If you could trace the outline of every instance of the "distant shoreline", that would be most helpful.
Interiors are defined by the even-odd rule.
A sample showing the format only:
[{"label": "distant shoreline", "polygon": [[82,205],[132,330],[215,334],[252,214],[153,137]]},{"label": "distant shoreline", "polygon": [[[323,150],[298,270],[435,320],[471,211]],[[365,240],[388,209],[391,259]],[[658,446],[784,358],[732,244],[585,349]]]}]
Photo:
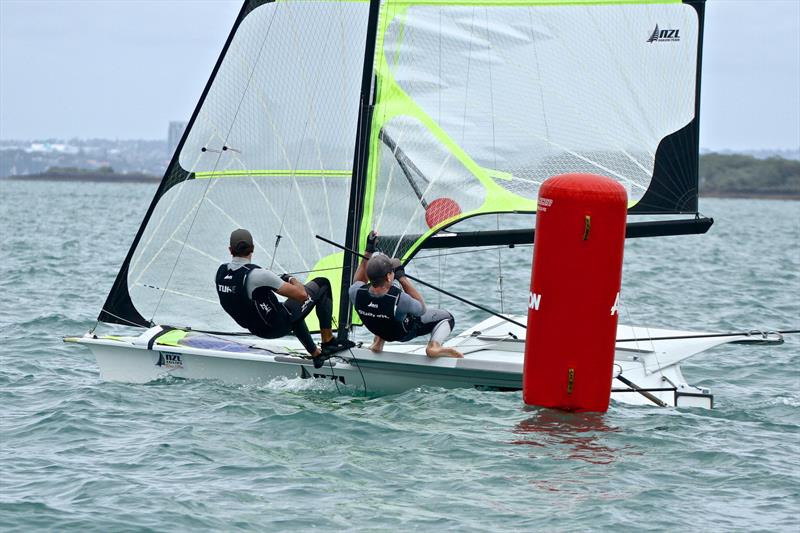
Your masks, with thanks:
[{"label": "distant shoreline", "polygon": [[46,174],[25,175],[9,176],[3,179],[18,181],[44,181],[67,182],[103,182],[107,183],[111,182],[126,183],[158,183],[161,179],[160,177],[143,174],[113,174],[91,173],[70,175],[50,174]]},{"label": "distant shoreline", "polygon": [[[74,174],[50,174],[46,173],[30,175],[23,175],[9,176],[1,179],[19,181],[81,182],[124,183],[160,183],[161,177],[143,174],[88,173]],[[789,200],[796,201],[800,200],[800,192],[794,193],[777,193],[765,191],[742,192],[738,191],[720,191],[706,192],[700,191],[699,198],[757,199],[778,200]]]},{"label": "distant shoreline", "polygon": [[765,192],[760,192],[746,193],[733,191],[729,192],[724,192],[717,191],[706,193],[701,192],[698,198],[714,198],[737,199],[754,199],[777,200],[791,200],[795,201],[800,200],[800,193],[785,193],[785,194]]}]

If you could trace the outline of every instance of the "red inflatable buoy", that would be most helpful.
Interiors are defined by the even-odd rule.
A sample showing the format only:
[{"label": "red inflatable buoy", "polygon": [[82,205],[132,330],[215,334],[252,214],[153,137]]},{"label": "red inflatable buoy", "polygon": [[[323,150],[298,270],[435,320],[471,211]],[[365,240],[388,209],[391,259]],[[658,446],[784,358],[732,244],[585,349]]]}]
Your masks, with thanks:
[{"label": "red inflatable buoy", "polygon": [[627,195],[623,186],[613,179],[590,174],[566,174],[550,178],[543,183],[539,191],[523,377],[523,397],[526,404],[576,411],[606,411],[610,400],[627,211]]}]

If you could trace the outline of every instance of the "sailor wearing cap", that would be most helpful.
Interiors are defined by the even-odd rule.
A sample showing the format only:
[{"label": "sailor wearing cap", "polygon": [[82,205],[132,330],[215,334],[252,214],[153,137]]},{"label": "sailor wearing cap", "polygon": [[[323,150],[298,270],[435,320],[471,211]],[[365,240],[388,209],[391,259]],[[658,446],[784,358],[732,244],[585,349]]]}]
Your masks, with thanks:
[{"label": "sailor wearing cap", "polygon": [[[231,233],[229,250],[232,256],[231,262],[220,265],[216,275],[216,287],[221,306],[238,324],[257,336],[265,338],[278,338],[293,332],[311,356],[316,368],[320,368],[332,354],[352,346],[353,342],[336,340],[332,333],[332,304],[330,284],[326,278],[318,277],[304,285],[295,278],[286,274],[280,277],[271,271],[251,263],[254,247],[252,235],[245,229],[237,229]],[[304,320],[313,308],[319,321],[323,347],[317,346],[310,334]],[[276,295],[284,296],[286,301],[280,301]]]},{"label": "sailor wearing cap", "polygon": [[426,348],[426,354],[430,357],[464,357],[457,350],[442,345],[454,326],[454,317],[446,310],[426,308],[423,298],[406,276],[402,265],[398,259],[375,252],[377,241],[377,233],[373,230],[368,236],[365,256],[354,275],[355,281],[349,289],[350,300],[366,328],[375,335],[371,350],[377,352],[383,351],[384,341],[408,341],[419,336],[430,334],[430,340]]}]

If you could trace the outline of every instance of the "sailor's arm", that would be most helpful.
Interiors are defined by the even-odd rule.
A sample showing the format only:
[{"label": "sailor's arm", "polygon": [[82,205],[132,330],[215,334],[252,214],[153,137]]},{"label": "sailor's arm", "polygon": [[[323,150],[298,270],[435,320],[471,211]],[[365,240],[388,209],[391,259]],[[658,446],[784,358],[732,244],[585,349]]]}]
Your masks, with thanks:
[{"label": "sailor's arm", "polygon": [[367,242],[364,255],[354,275],[354,281],[360,281],[366,283],[369,281],[366,273],[366,266],[369,259],[375,251],[378,237],[377,233],[372,229],[367,238]]},{"label": "sailor's arm", "polygon": [[400,284],[405,293],[421,304],[421,311],[418,313],[411,313],[419,316],[423,315],[426,308],[425,303],[423,298],[405,274],[403,267],[402,266],[395,270],[395,278]]},{"label": "sailor's arm", "polygon": [[284,275],[286,280],[282,284],[276,291],[278,294],[302,303],[306,301],[308,297],[306,290],[303,284],[295,278],[290,276]]},{"label": "sailor's arm", "polygon": [[372,253],[366,252],[364,257],[361,261],[354,275],[354,281],[359,281],[365,283],[369,282],[366,273],[366,265],[371,254]]}]

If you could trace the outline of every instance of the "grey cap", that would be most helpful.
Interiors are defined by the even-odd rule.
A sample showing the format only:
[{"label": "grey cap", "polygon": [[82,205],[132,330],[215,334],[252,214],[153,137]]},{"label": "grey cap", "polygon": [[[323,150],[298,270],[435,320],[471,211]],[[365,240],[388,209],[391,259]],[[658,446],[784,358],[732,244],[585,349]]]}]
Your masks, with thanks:
[{"label": "grey cap", "polygon": [[385,278],[389,273],[394,271],[401,263],[399,259],[391,258],[386,255],[380,253],[376,253],[368,261],[366,269],[367,276],[370,281],[379,281]]},{"label": "grey cap", "polygon": [[248,255],[252,252],[254,247],[251,233],[245,229],[235,229],[230,236],[230,246],[231,250],[234,255]]}]

